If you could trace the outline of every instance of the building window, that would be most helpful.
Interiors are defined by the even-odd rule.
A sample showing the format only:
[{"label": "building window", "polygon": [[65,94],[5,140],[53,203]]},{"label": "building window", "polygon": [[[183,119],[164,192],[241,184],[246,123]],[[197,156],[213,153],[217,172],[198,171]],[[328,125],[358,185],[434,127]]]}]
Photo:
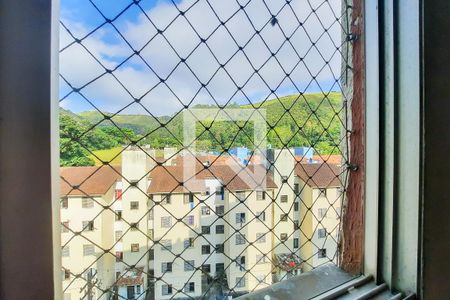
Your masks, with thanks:
[{"label": "building window", "polygon": [[130,201],[130,210],[138,210],[139,208],[139,201]]},{"label": "building window", "polygon": [[324,197],[328,196],[327,195],[327,189],[325,188],[320,188],[319,191],[319,196]]},{"label": "building window", "polygon": [[256,243],[265,243],[266,241],[266,234],[264,233],[256,233]]},{"label": "building window", "polygon": [[123,258],[123,252],[121,251],[116,251],[115,254],[116,258],[116,262],[121,262]]},{"label": "building window", "polygon": [[61,227],[62,233],[65,233],[69,232],[69,221],[65,221],[61,223],[63,224],[62,225]]},{"label": "building window", "polygon": [[321,218],[325,218],[327,214],[327,208],[319,208],[318,211],[318,217]]},{"label": "building window", "polygon": [[293,241],[293,248],[299,248],[299,239],[298,238],[294,238]]},{"label": "building window", "polygon": [[266,192],[264,191],[258,191],[256,192],[257,196],[257,200],[265,200],[266,198]]},{"label": "building window", "polygon": [[295,232],[295,230],[299,230],[299,221],[298,220],[294,220],[293,222],[294,230]]},{"label": "building window", "polygon": [[262,254],[257,254],[256,257],[256,264],[263,264],[267,262],[267,258],[266,255]]},{"label": "building window", "polygon": [[61,204],[61,208],[63,209],[67,209],[68,207],[68,197],[62,197],[60,202]]},{"label": "building window", "polygon": [[236,198],[240,201],[244,201],[246,197],[246,196],[245,192],[241,192],[243,191],[239,192],[236,192]]},{"label": "building window", "polygon": [[63,278],[66,280],[70,279],[71,274],[69,269],[65,269],[64,267],[63,274]]},{"label": "building window", "polygon": [[216,198],[219,198],[220,200],[224,200],[224,187],[216,187]]},{"label": "building window", "polygon": [[171,216],[167,216],[165,217],[161,217],[161,227],[164,228],[170,228],[172,225],[172,221]]},{"label": "building window", "polygon": [[236,218],[236,223],[238,224],[242,224],[246,222],[246,220],[245,213],[236,213],[235,220]]},{"label": "building window", "polygon": [[202,206],[201,209],[201,214],[204,215],[210,215],[210,208],[206,206]]},{"label": "building window", "polygon": [[94,229],[94,221],[82,221],[82,230],[85,231],[93,231]]},{"label": "building window", "polygon": [[239,258],[238,256],[236,260],[235,263],[236,261],[236,266],[238,267],[240,271],[245,271],[245,267],[246,261],[245,256],[239,256]]},{"label": "building window", "polygon": [[161,197],[161,204],[171,204],[171,195],[169,194],[162,194]]},{"label": "building window", "polygon": [[210,245],[202,245],[201,248],[201,253],[204,254],[210,254]]},{"label": "building window", "polygon": [[64,246],[62,249],[62,257],[69,257],[70,255],[70,250],[69,246]]},{"label": "building window", "polygon": [[168,284],[170,285],[166,284],[163,284],[162,287],[162,295],[171,295],[172,293],[172,285]]},{"label": "building window", "polygon": [[186,284],[185,285],[183,289],[184,292],[186,293],[190,293],[195,292],[195,284],[194,282],[190,282]]},{"label": "building window", "polygon": [[237,233],[235,239],[235,244],[237,245],[241,245],[245,244],[246,240],[245,239],[245,235],[243,234]]},{"label": "building window", "polygon": [[295,183],[294,186],[294,192],[297,197],[299,194],[299,190],[300,192],[299,188],[299,184],[297,183]]},{"label": "building window", "polygon": [[325,229],[321,228],[323,229],[318,229],[318,238],[325,238],[327,233],[326,230],[327,229]]},{"label": "building window", "polygon": [[219,273],[220,273],[224,272],[224,263],[217,263],[216,262],[215,267],[216,274]]},{"label": "building window", "polygon": [[219,253],[224,253],[224,244],[216,244],[216,248],[214,249],[216,249],[216,253],[221,254]]},{"label": "building window", "polygon": [[210,226],[201,226],[201,230],[202,234],[210,234]]},{"label": "building window", "polygon": [[265,211],[261,212],[257,212],[256,214],[257,220],[261,221],[259,222],[264,222],[265,220]]},{"label": "building window", "polygon": [[136,293],[139,295],[141,292],[141,287],[142,286],[138,285],[136,287]]},{"label": "building window", "polygon": [[322,248],[324,249],[319,249],[318,252],[318,258],[326,258],[327,255],[326,248]]},{"label": "building window", "polygon": [[131,252],[139,252],[139,243],[132,243],[131,246]]},{"label": "building window", "polygon": [[115,220],[117,221],[122,220],[122,211],[115,211]]},{"label": "building window", "polygon": [[246,281],[245,276],[241,277],[236,277],[236,288],[242,288],[246,286]]},{"label": "building window", "polygon": [[216,206],[216,215],[219,216],[223,216],[224,214],[224,206],[222,205],[218,206]]},{"label": "building window", "polygon": [[193,271],[195,267],[194,268],[195,264],[195,261],[193,260],[187,260],[189,261],[184,261],[184,271]]},{"label": "building window", "polygon": [[194,247],[194,238],[190,237],[192,238],[185,239],[184,242],[184,249],[190,248]]},{"label": "building window", "polygon": [[150,261],[154,260],[154,249],[149,249],[149,253],[148,251],[149,255],[149,259]]},{"label": "building window", "polygon": [[87,197],[83,197],[82,200],[82,208],[92,208],[94,206],[94,202],[92,198]]},{"label": "building window", "polygon": [[137,223],[130,223],[130,230],[133,231],[134,231],[138,230],[139,226],[139,224]]},{"label": "building window", "polygon": [[288,214],[281,214],[280,217],[280,221],[285,222],[288,220]]},{"label": "building window", "polygon": [[160,240],[161,247],[161,251],[171,251],[172,249],[172,241],[169,239],[163,239],[165,240]]},{"label": "building window", "polygon": [[218,234],[224,234],[224,225],[216,225],[215,233]]},{"label": "building window", "polygon": [[122,190],[120,189],[116,189],[115,192],[115,199],[117,200],[121,200],[122,198]]},{"label": "building window", "polygon": [[280,196],[280,200],[283,204],[284,203],[288,202],[288,195],[282,195]]},{"label": "building window", "polygon": [[280,239],[281,241],[285,241],[289,238],[288,237],[287,233],[281,233],[280,235]]},{"label": "building window", "polygon": [[299,209],[299,202],[294,202],[294,211],[298,211]]},{"label": "building window", "polygon": [[209,264],[203,264],[201,268],[204,273],[210,273],[211,271],[211,265]]},{"label": "building window", "polygon": [[95,251],[94,245],[90,244],[85,244],[87,245],[83,245],[83,255],[85,256],[94,255]]},{"label": "building window", "polygon": [[162,262],[161,265],[161,269],[162,273],[168,272],[172,272],[172,262]]},{"label": "building window", "polygon": [[123,233],[122,231],[116,231],[115,234],[115,241],[117,242],[121,240]]},{"label": "building window", "polygon": [[184,193],[183,202],[185,204],[194,203],[194,197],[193,193],[186,193],[185,195]]},{"label": "building window", "polygon": [[193,226],[194,224],[194,217],[193,215],[189,215],[185,217],[184,218],[184,223],[190,226]]}]

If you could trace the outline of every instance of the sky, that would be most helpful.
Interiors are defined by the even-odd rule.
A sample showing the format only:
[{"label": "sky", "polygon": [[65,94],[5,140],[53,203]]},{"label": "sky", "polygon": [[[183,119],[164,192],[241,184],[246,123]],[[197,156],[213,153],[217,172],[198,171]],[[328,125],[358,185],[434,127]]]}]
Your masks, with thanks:
[{"label": "sky", "polygon": [[[125,114],[136,114],[171,115],[188,105],[237,103],[246,104],[285,95],[301,92],[337,91],[339,87],[335,81],[340,77],[342,54],[335,48],[341,46],[341,24],[335,20],[341,16],[341,0],[291,0],[287,6],[285,0],[185,0],[172,1],[164,0],[138,0],[139,6],[129,0],[61,0],[60,53],[60,106],[75,112],[94,110]],[[272,24],[272,15],[276,15],[276,23]],[[105,22],[105,18],[112,21],[98,28]]]}]

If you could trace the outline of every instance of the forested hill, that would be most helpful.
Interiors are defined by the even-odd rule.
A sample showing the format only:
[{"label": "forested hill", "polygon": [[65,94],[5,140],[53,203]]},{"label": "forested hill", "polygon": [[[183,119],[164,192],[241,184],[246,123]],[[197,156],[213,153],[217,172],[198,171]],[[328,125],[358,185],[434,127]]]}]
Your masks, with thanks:
[{"label": "forested hill", "polygon": [[[111,118],[112,122],[108,120],[104,120],[82,137],[81,142],[85,146],[80,148],[72,143],[68,144],[71,137],[79,135],[86,131],[95,124],[104,119],[100,112],[90,111],[76,114],[61,108],[61,165],[85,165],[94,163],[88,159],[90,151],[112,148],[122,144],[126,144],[133,140],[141,140],[140,144],[149,144],[155,148],[162,148],[166,146],[180,147],[183,135],[183,114],[178,114],[168,123],[172,116],[155,117],[148,115],[117,115]],[[293,95],[252,104],[254,108],[265,110],[268,125],[267,143],[274,148],[278,148],[284,145],[293,146],[313,146],[322,153],[329,153],[336,152],[335,144],[339,144],[342,113],[341,93],[331,93],[326,97],[321,94],[307,94],[303,96]],[[197,126],[197,147],[206,150],[220,150],[237,146],[246,146],[252,148],[253,144],[249,137],[253,136],[252,124],[248,123],[243,130],[239,130],[239,126],[243,126],[244,122],[238,122],[238,126],[232,122],[225,122],[215,121],[208,132],[202,132],[201,126]],[[252,105],[233,105],[232,108],[252,108]],[[197,107],[216,107],[211,105],[199,105]],[[166,127],[160,127],[159,123],[167,123]],[[121,130],[117,129],[112,123],[113,121]],[[65,149],[69,149],[71,153],[64,153]]]}]

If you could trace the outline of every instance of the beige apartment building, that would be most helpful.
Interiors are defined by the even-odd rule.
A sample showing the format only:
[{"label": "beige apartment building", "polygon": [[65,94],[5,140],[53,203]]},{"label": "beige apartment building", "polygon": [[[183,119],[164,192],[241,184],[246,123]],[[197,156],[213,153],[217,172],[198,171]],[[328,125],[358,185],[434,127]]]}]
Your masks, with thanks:
[{"label": "beige apartment building", "polygon": [[[113,231],[114,213],[110,210],[104,210],[104,206],[110,205],[114,201],[116,181],[119,179],[120,169],[113,169],[107,166],[101,167],[71,167],[61,168],[61,213],[62,231],[61,235],[62,251],[62,271],[64,300],[87,299],[109,299],[109,293],[102,293],[99,289],[108,289],[114,282],[114,272],[115,258],[111,253],[104,253],[103,249],[108,249],[113,246]],[[76,278],[77,274],[81,276]]]}]

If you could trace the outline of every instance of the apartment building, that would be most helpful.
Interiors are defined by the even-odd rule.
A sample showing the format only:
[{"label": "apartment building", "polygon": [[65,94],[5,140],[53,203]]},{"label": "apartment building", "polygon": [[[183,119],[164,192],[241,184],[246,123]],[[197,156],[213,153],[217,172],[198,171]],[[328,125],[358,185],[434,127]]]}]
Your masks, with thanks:
[{"label": "apartment building", "polygon": [[114,242],[113,235],[114,212],[103,208],[113,203],[115,196],[115,185],[120,176],[120,168],[114,169],[108,166],[101,167],[61,167],[61,181],[60,185],[61,197],[61,213],[62,231],[61,235],[62,255],[62,264],[64,300],[77,299],[109,299],[110,293],[104,293],[99,289],[107,289],[114,284],[114,275],[115,259],[113,255],[102,250],[112,248]]}]

